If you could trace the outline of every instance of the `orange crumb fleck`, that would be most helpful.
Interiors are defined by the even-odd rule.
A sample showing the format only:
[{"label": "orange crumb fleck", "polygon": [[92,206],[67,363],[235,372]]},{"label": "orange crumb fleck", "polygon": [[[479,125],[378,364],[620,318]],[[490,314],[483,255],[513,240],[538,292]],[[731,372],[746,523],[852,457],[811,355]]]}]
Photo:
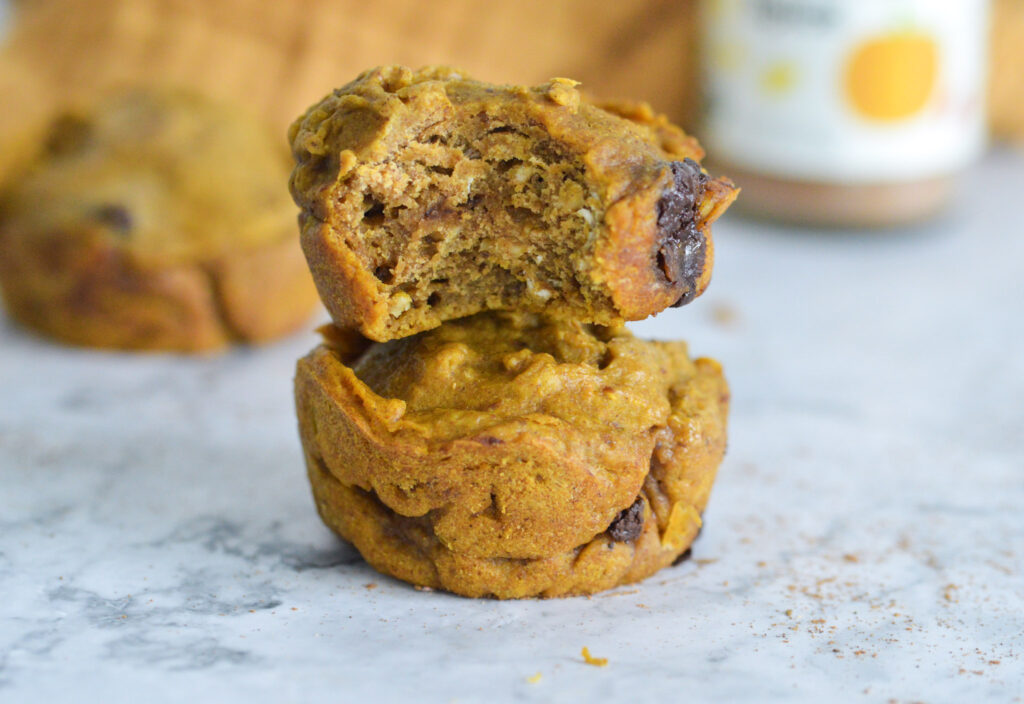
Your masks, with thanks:
[{"label": "orange crumb fleck", "polygon": [[364,585],[364,589],[371,590],[377,588],[378,585],[375,583],[368,583]]},{"label": "orange crumb fleck", "polygon": [[721,303],[711,309],[712,320],[717,323],[724,326],[729,326],[736,323],[739,317],[738,312],[732,307],[727,304]]},{"label": "orange crumb fleck", "polygon": [[581,654],[585,663],[592,666],[603,667],[608,664],[608,658],[596,658],[591,655],[589,650],[585,645],[582,649]]},{"label": "orange crumb fleck", "polygon": [[847,553],[843,555],[844,561],[854,563],[859,563],[859,557],[854,554]]},{"label": "orange crumb fleck", "polygon": [[[630,595],[638,593],[640,591],[637,589],[630,589],[632,590],[618,591],[608,592],[597,595],[602,598],[606,598],[626,595]],[[593,595],[586,595],[587,599],[591,599]]]}]

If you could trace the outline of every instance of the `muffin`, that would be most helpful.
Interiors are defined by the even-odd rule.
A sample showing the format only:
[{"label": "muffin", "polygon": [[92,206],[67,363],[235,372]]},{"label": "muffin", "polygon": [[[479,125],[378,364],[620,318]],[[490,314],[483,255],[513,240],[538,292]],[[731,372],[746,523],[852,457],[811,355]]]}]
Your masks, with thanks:
[{"label": "muffin", "polygon": [[604,327],[526,313],[496,312],[448,322],[427,332],[387,343],[373,343],[352,333],[328,327],[325,342],[297,364],[296,393],[300,432],[317,507],[325,523],[354,545],[376,569],[414,584],[472,596],[507,598],[585,594],[640,580],[677,559],[695,538],[725,446],[729,392],[718,364],[710,359],[690,360],[685,343],[639,341],[620,325]]},{"label": "muffin", "polygon": [[10,180],[0,197],[0,286],[10,315],[26,327],[56,340],[77,345],[134,350],[200,351],[220,348],[234,342],[262,342],[296,329],[307,320],[317,299],[297,241],[294,211],[282,186],[288,175],[287,156],[264,126],[231,107],[173,89],[135,88],[110,95],[88,107],[68,110],[55,118],[30,166]]},{"label": "muffin", "polygon": [[292,195],[301,209],[302,244],[323,301],[338,327],[355,329],[378,342],[403,337],[485,310],[523,310],[606,325],[623,319],[638,320],[695,299],[709,283],[714,256],[710,225],[737,195],[730,181],[710,178],[697,163],[703,154],[695,140],[644,108],[604,109],[582,99],[574,81],[555,79],[539,87],[497,86],[469,79],[453,69],[436,67],[415,71],[394,65],[368,71],[313,106],[289,130],[296,166],[291,179]]}]

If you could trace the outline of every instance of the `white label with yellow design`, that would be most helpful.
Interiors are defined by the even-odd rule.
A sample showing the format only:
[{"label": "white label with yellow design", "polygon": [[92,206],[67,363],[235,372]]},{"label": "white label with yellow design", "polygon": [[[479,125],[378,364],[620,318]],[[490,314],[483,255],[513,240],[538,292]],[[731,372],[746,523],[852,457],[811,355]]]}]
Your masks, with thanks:
[{"label": "white label with yellow design", "polygon": [[847,184],[899,182],[953,173],[977,156],[985,144],[984,97],[988,11],[987,0],[709,0],[702,5],[705,120],[703,140],[714,157],[749,170],[791,178]]}]

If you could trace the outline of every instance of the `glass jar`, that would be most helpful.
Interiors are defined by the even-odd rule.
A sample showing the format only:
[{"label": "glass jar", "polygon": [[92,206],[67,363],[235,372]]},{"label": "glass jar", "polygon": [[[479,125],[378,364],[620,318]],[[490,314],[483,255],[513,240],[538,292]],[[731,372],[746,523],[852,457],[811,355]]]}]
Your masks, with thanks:
[{"label": "glass jar", "polygon": [[984,94],[989,9],[987,0],[705,0],[701,5],[703,90],[704,96],[702,139],[718,170],[730,175],[743,190],[738,207],[771,218],[808,224],[863,227],[902,224],[929,217],[951,202],[957,175],[981,153],[985,144]]}]

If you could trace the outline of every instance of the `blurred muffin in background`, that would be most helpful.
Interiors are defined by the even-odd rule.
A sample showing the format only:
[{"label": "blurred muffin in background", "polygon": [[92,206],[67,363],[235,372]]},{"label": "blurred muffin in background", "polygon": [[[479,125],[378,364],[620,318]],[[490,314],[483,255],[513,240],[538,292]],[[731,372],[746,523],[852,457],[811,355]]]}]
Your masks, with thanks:
[{"label": "blurred muffin in background", "polygon": [[264,126],[241,111],[185,91],[147,87],[118,91],[85,108],[65,110],[53,120],[26,169],[11,176],[0,198],[0,284],[10,315],[27,327],[70,344],[124,349],[196,351],[220,348],[232,342],[260,342],[297,329],[310,315],[317,298],[298,244],[294,212],[285,186],[291,165],[283,147]]}]

